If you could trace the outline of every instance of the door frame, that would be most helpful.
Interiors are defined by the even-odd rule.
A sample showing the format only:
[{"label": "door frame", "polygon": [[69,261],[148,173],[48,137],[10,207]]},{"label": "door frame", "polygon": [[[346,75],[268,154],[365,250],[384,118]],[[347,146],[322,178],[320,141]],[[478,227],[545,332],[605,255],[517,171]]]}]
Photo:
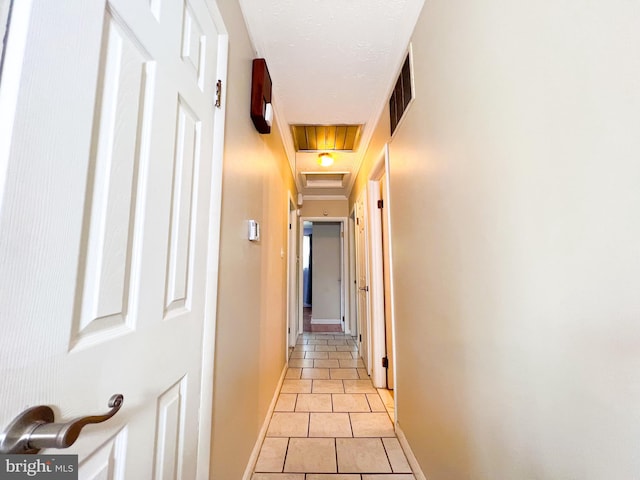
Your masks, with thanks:
[{"label": "door frame", "polygon": [[[389,161],[389,149],[387,143],[372,169],[367,182],[367,201],[369,221],[366,226],[368,228],[370,273],[370,301],[372,365],[371,379],[376,388],[387,388],[386,370],[382,365],[382,359],[386,354],[385,294],[383,270],[384,258],[382,239],[382,219],[378,212],[377,202],[381,199],[380,190],[380,180],[384,175],[387,194],[386,204],[381,213],[387,216],[386,221],[390,227],[390,208]],[[393,282],[393,275],[391,274],[389,298],[390,303],[393,358],[395,359],[395,328]],[[392,274],[393,270],[391,255],[388,256],[389,268]],[[396,361],[392,365],[394,378],[396,378]],[[391,238],[389,238],[389,252],[392,252]]]},{"label": "door frame", "polygon": [[288,365],[289,357],[289,347],[295,346],[298,334],[298,300],[299,302],[297,275],[298,269],[296,268],[299,257],[298,252],[299,244],[297,240],[298,226],[298,208],[292,192],[288,192],[286,209],[289,226],[287,233],[288,240],[287,259],[287,306],[286,310],[287,326],[285,348],[286,360]]},{"label": "door frame", "polygon": [[217,78],[222,81],[221,96],[223,100],[219,108],[214,107],[214,119],[212,167],[209,224],[209,245],[207,253],[207,263],[205,303],[203,335],[201,386],[197,463],[196,474],[197,478],[210,478],[210,460],[212,448],[213,409],[216,335],[220,249],[222,186],[226,108],[226,91],[228,67],[229,36],[221,13],[214,2],[206,1],[206,5],[218,32]]},{"label": "door frame", "polygon": [[[341,223],[341,239],[340,243],[341,251],[341,279],[341,317],[345,318],[342,324],[343,333],[351,335],[349,308],[350,302],[346,286],[348,282],[348,263],[345,258],[348,251],[345,244],[346,239],[347,223],[348,217],[306,217],[300,216],[298,224],[298,245],[303,245],[304,227],[304,222],[323,223]],[[298,293],[297,297],[298,303],[298,331],[303,334],[303,301],[302,297],[303,289],[303,261],[298,261]]]}]

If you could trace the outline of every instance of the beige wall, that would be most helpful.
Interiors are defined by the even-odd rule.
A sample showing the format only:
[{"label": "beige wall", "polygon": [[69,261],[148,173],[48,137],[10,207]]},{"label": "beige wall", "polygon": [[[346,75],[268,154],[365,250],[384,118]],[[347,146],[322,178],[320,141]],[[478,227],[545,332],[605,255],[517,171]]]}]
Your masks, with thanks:
[{"label": "beige wall", "polygon": [[[301,217],[321,217],[325,216],[332,217],[348,217],[348,202],[345,198],[344,200],[304,200],[301,210]],[[326,211],[327,215],[323,215]]]},{"label": "beige wall", "polygon": [[[219,4],[229,34],[230,50],[227,96],[225,149],[224,158],[221,239],[215,367],[212,480],[241,479],[285,363],[286,295],[286,270],[288,190],[297,195],[276,125],[270,135],[258,135],[249,117],[251,62],[254,56],[237,1],[221,0]],[[259,220],[261,229],[261,242],[255,243],[247,241],[247,222],[250,218]],[[286,253],[282,259],[281,248]]]},{"label": "beige wall", "polygon": [[436,0],[426,2],[413,39],[417,97],[390,148],[392,229],[397,340],[398,419],[428,479],[630,479],[639,477],[640,391],[640,7],[629,1],[594,2],[542,0],[537,2]]}]

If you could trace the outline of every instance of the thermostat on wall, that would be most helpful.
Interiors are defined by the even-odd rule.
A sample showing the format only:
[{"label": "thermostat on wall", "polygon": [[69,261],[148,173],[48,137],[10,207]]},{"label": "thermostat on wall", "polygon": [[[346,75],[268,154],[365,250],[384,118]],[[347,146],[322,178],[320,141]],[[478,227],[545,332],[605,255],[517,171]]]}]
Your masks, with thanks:
[{"label": "thermostat on wall", "polygon": [[249,228],[249,232],[248,239],[251,241],[259,241],[260,237],[260,228],[259,223],[255,220],[249,220],[248,222]]}]

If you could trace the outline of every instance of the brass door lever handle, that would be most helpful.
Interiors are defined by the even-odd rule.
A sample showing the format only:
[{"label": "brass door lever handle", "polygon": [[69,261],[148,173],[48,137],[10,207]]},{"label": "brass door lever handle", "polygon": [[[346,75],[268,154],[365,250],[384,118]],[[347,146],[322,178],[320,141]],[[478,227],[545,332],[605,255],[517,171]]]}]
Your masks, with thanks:
[{"label": "brass door lever handle", "polygon": [[116,394],[109,399],[108,405],[111,410],[103,415],[81,417],[66,423],[54,423],[54,412],[49,406],[38,406],[30,408],[24,411],[14,419],[4,432],[0,433],[0,454],[34,454],[45,448],[56,448],[60,449],[70,447],[78,438],[82,429],[89,424],[101,423],[111,418],[119,411],[123,404],[124,395]]}]

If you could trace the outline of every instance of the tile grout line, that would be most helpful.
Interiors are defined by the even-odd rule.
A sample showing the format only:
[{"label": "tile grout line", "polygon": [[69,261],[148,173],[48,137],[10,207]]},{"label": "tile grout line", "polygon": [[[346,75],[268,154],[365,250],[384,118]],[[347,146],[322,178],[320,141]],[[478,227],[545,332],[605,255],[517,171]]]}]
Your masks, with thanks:
[{"label": "tile grout line", "polygon": [[[391,469],[392,473],[396,473],[394,470],[394,468],[390,460],[389,454],[386,447],[385,443],[381,437],[380,441],[381,440],[383,448],[387,457],[387,460]],[[395,436],[395,431],[394,434]],[[397,437],[392,437],[395,438]]]}]

